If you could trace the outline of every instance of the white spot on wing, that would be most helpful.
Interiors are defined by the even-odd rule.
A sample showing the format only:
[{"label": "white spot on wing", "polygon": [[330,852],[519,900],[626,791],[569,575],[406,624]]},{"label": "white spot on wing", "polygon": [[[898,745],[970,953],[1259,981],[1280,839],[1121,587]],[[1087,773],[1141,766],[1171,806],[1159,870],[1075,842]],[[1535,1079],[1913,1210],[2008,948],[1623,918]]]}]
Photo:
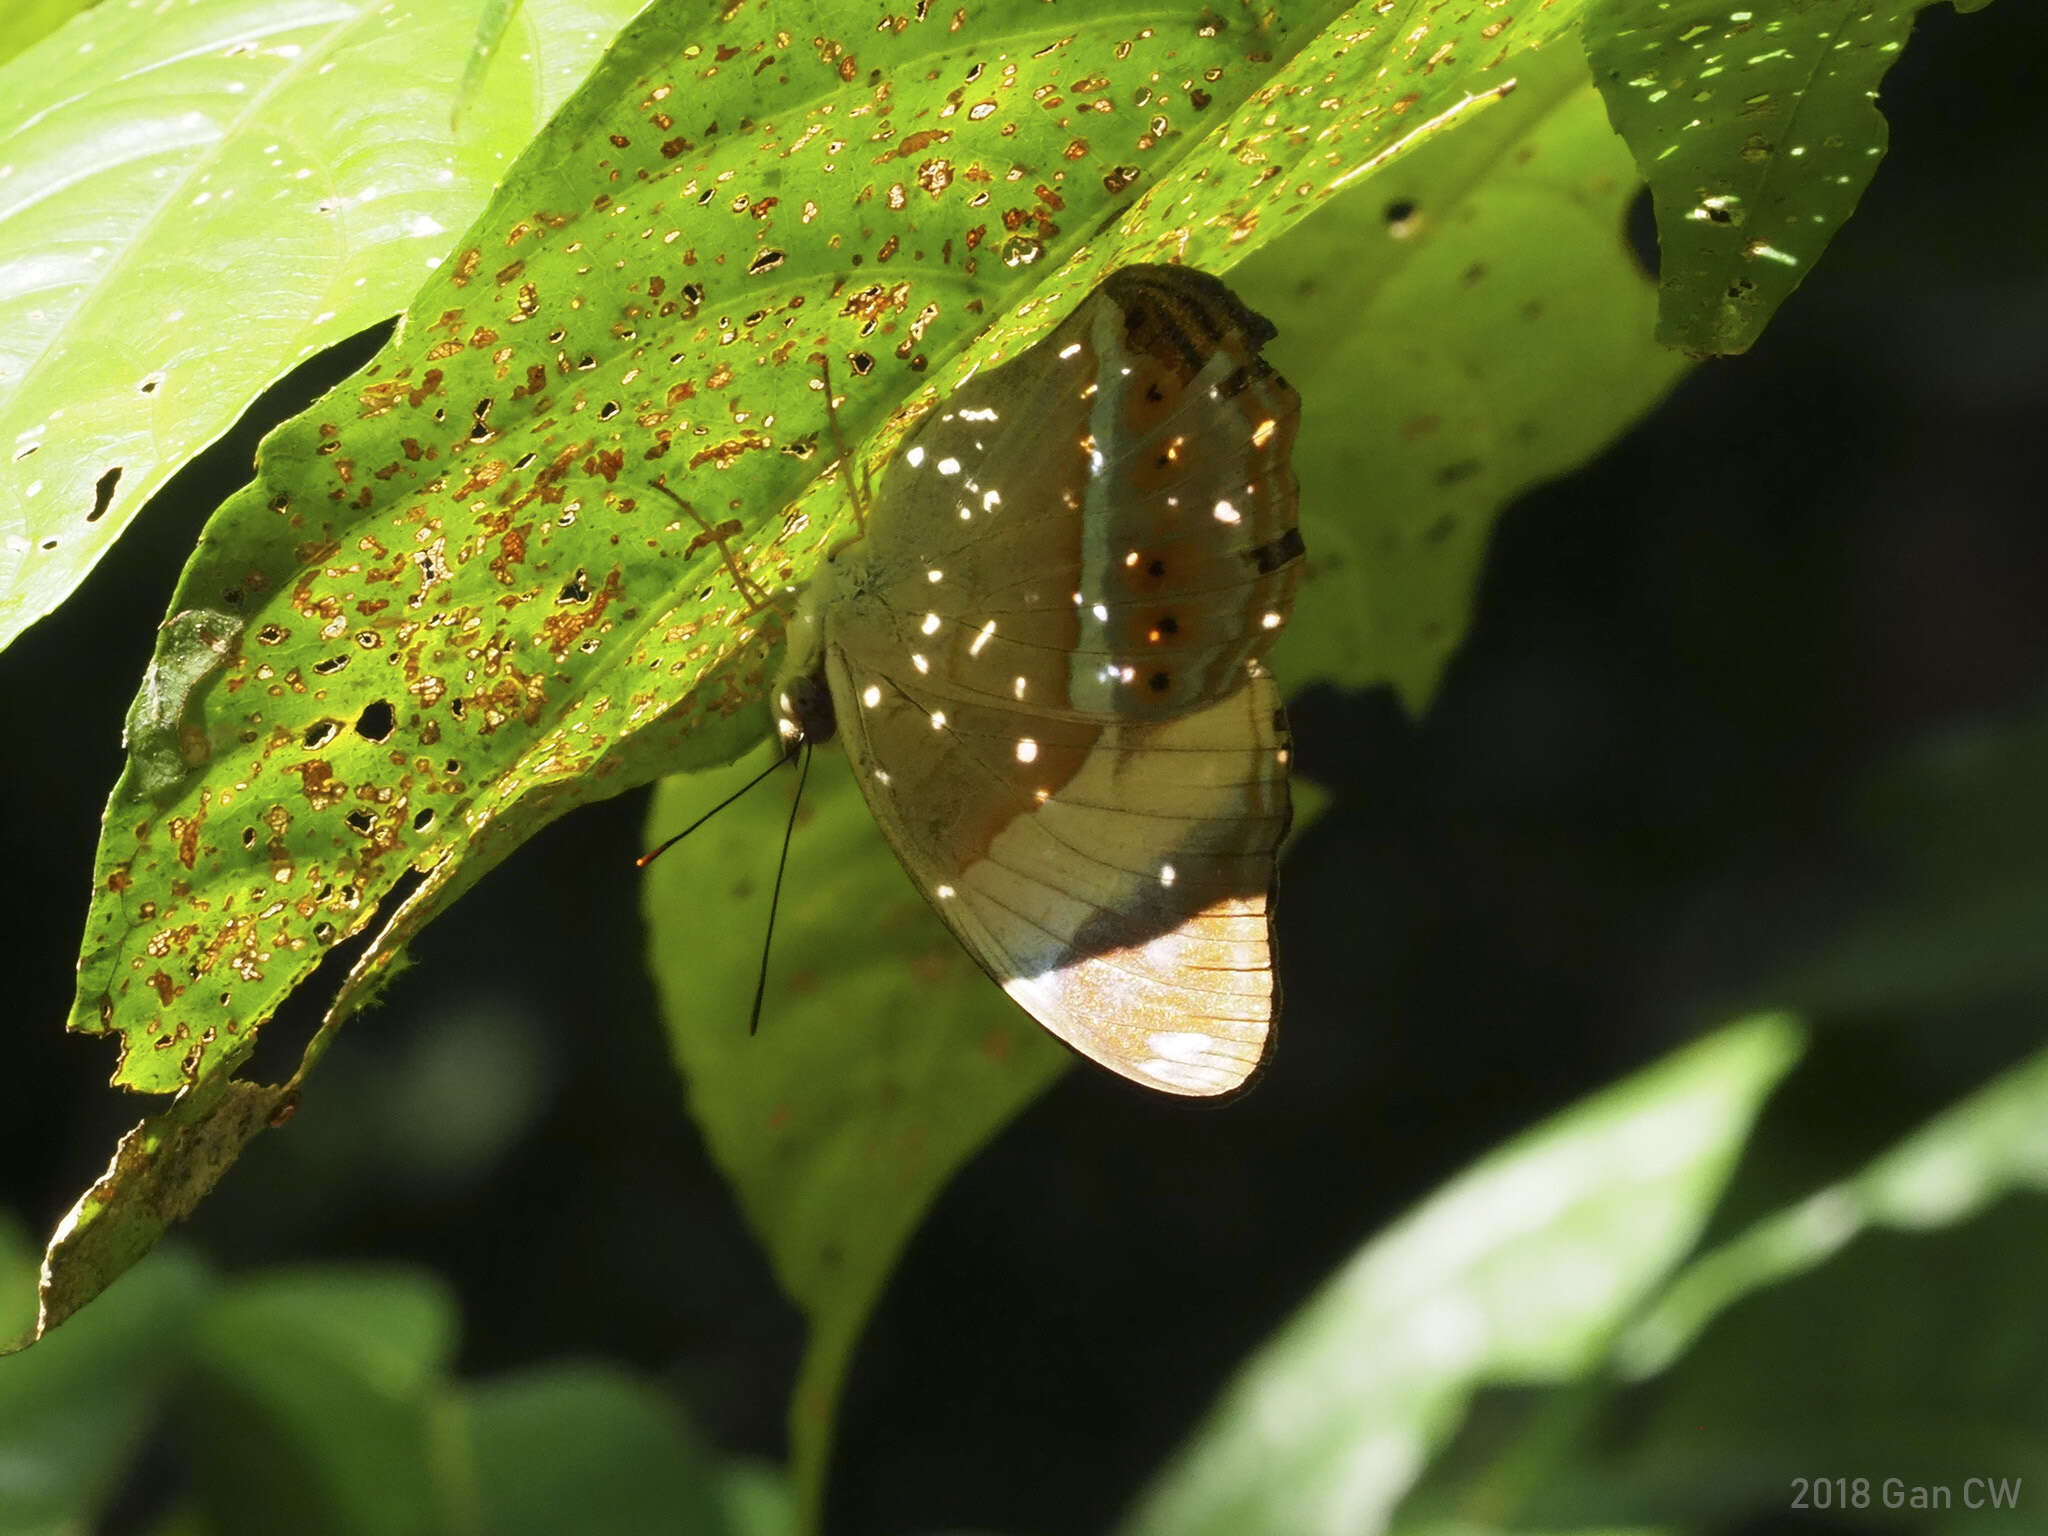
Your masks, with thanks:
[{"label": "white spot on wing", "polygon": [[932,711],[930,718],[932,728],[936,730],[944,728],[947,718],[943,711]]},{"label": "white spot on wing", "polygon": [[1016,746],[1016,754],[1018,761],[1028,764],[1036,760],[1038,753],[1038,745],[1033,739],[1026,737],[1019,740]]},{"label": "white spot on wing", "polygon": [[934,612],[928,612],[921,624],[921,632],[928,636],[936,634],[941,626],[941,618]]},{"label": "white spot on wing", "polygon": [[960,461],[956,458],[949,456],[938,461],[935,467],[941,475],[949,476],[959,474],[961,467]]},{"label": "white spot on wing", "polygon": [[1162,886],[1169,887],[1173,885],[1177,877],[1177,873],[1173,865],[1168,862],[1161,866],[1159,874],[1159,881]]},{"label": "white spot on wing", "polygon": [[1214,507],[1214,515],[1217,521],[1227,524],[1238,524],[1241,520],[1241,515],[1237,508],[1228,500],[1219,500]]},{"label": "white spot on wing", "polygon": [[881,701],[882,694],[878,686],[870,684],[863,691],[861,697],[862,704],[866,707],[871,708],[878,706]]},{"label": "white spot on wing", "polygon": [[978,633],[976,638],[970,645],[970,655],[978,656],[983,648],[996,631],[997,625],[995,620],[989,620]]},{"label": "white spot on wing", "polygon": [[929,660],[921,653],[912,653],[911,659],[914,666],[920,674],[928,674],[930,669]]},{"label": "white spot on wing", "polygon": [[914,445],[906,451],[905,457],[907,462],[914,468],[921,466],[926,456],[924,448],[920,445]]}]

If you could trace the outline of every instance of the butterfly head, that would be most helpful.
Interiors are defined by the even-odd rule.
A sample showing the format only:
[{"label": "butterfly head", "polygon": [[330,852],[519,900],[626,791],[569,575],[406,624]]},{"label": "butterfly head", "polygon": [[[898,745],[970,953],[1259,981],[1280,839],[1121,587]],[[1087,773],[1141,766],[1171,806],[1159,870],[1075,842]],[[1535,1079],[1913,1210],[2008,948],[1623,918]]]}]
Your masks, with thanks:
[{"label": "butterfly head", "polygon": [[822,745],[836,734],[836,717],[829,689],[822,677],[814,673],[801,673],[786,677],[776,694],[773,707],[779,739],[789,751],[802,744]]}]

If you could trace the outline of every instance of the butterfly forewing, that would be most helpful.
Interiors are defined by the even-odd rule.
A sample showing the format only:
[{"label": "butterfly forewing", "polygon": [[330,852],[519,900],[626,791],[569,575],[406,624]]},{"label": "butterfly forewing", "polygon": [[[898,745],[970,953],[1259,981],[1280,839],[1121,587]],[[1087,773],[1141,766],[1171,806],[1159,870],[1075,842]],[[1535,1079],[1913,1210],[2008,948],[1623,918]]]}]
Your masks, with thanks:
[{"label": "butterfly forewing", "polygon": [[852,553],[863,598],[834,612],[833,637],[859,655],[890,656],[949,693],[974,693],[1116,719],[1168,718],[1240,686],[1245,662],[1263,651],[1288,614],[1298,573],[1297,490],[1289,459],[1300,402],[1256,350],[1271,329],[1212,279],[1177,268],[1131,268],[1111,279],[1023,357],[968,382],[920,426],[885,473],[870,537]]}]

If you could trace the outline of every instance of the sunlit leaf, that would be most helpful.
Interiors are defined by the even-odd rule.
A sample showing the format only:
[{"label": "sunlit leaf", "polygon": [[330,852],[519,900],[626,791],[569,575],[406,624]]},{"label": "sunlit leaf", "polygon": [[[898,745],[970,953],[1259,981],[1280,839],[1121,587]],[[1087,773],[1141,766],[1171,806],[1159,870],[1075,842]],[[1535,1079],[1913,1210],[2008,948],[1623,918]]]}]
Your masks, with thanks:
[{"label": "sunlit leaf", "polygon": [[[475,29],[475,6],[428,0],[191,0],[168,8],[151,0],[107,0],[0,69],[0,464],[0,646],[65,599],[164,480],[297,361],[398,311],[475,214],[510,157],[581,77],[639,0],[532,0],[514,48],[481,88],[459,135],[449,126],[456,81]],[[8,0],[0,34],[64,7]]]},{"label": "sunlit leaf", "polygon": [[15,1341],[14,1349],[40,1338],[94,1298],[152,1248],[168,1226],[186,1216],[211,1189],[249,1141],[282,1115],[288,1096],[282,1089],[217,1075],[182,1092],[169,1108],[148,1118],[123,1137],[106,1172],[79,1199],[51,1239],[41,1274],[39,1314],[33,1329]]},{"label": "sunlit leaf", "polygon": [[1354,688],[1389,681],[1419,714],[1464,634],[1474,588],[1498,512],[1533,484],[1579,467],[1652,407],[1684,371],[1685,362],[1652,338],[1657,289],[1629,251],[1622,224],[1639,179],[1573,49],[1559,48],[1517,59],[1517,91],[1470,122],[1414,149],[1232,272],[1240,293],[1280,328],[1270,353],[1302,395],[1304,419],[1296,450],[1309,569],[1294,617],[1273,661],[1289,688],[1324,679]]},{"label": "sunlit leaf", "polygon": [[0,65],[57,29],[73,16],[94,4],[96,0],[11,0],[4,12],[0,12]]},{"label": "sunlit leaf", "polygon": [[[412,934],[536,829],[569,809],[672,769],[728,760],[764,727],[760,693],[782,618],[745,600],[740,565],[770,588],[803,579],[846,512],[835,482],[815,482],[828,453],[821,373],[836,359],[847,435],[900,433],[927,375],[952,381],[1028,340],[1120,256],[1173,256],[1224,268],[1307,208],[1498,97],[1506,45],[1482,6],[1460,20],[1490,49],[1454,61],[1449,31],[1434,53],[1364,13],[1285,58],[1280,19],[1192,10],[1174,26],[1097,7],[1082,24],[1012,3],[793,45],[756,13],[664,5],[636,22],[510,176],[375,362],[264,443],[255,483],[222,506],[181,582],[172,611],[240,619],[233,655],[191,677],[169,648],[193,637],[166,627],[156,674],[173,680],[109,806],[71,1025],[121,1037],[118,1082],[162,1092],[215,1071],[334,944],[368,927],[403,874],[425,875],[351,973],[329,1020],[344,1018]],[[1288,167],[1316,175],[1284,192],[1266,184]],[[173,739],[186,776],[166,785]]]},{"label": "sunlit leaf", "polygon": [[1362,1249],[1251,1361],[1124,1528],[1132,1533],[1277,1532],[1362,1536],[1385,1529],[1399,1499],[1458,1426],[1473,1392],[1485,1383],[1569,1380],[1602,1359],[1613,1332],[1694,1243],[1766,1096],[1798,1055],[1800,1035],[1782,1018],[1761,1018],[1722,1031],[1562,1115],[1487,1158]]},{"label": "sunlit leaf", "polygon": [[[769,1253],[782,1286],[805,1313],[811,1333],[790,1419],[799,1496],[815,1511],[829,1450],[837,1389],[861,1326],[919,1219],[955,1170],[1059,1073],[1069,1056],[988,979],[939,920],[884,846],[840,752],[818,752],[795,833],[759,1035],[747,1034],[757,955],[767,934],[769,893],[796,777],[792,770],[722,812],[648,869],[649,960],[695,1118]],[[650,832],[679,831],[769,760],[764,752],[724,772],[669,783],[655,799]]]},{"label": "sunlit leaf", "polygon": [[451,116],[453,122],[459,128],[464,114],[480,89],[484,78],[522,4],[522,0],[485,0],[478,18],[475,36],[457,91],[457,98]]},{"label": "sunlit leaf", "polygon": [[[1583,38],[1616,129],[1627,139],[1654,192],[1664,289],[1658,334],[1667,344],[1700,355],[1744,352],[1814,265],[1871,180],[1887,144],[1887,124],[1875,106],[1878,89],[1927,0],[1817,0],[1736,10],[1721,0],[1590,0]],[[1965,0],[1957,9],[1977,10],[1986,0]]]}]

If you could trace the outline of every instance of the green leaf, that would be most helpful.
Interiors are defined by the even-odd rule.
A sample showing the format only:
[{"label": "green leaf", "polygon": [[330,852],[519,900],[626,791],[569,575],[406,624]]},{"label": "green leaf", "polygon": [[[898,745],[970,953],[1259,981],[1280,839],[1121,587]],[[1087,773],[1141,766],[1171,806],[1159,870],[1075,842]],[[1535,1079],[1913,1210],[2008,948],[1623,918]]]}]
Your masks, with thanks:
[{"label": "green leaf", "polygon": [[[1467,1444],[1440,1458],[1408,1506],[1491,1514],[1516,1530],[1662,1518],[1688,1529],[1728,1527],[1790,1504],[1794,1477],[1867,1477],[1867,1502],[1855,1517],[1923,1525],[1908,1496],[1914,1486],[1949,1485],[1956,1531],[2031,1532],[2039,1520],[1964,1506],[1956,1492],[1966,1476],[2048,1479],[2048,1355],[2037,1323],[2040,1269],[2048,1255],[2048,1057],[2045,1050],[1959,1101],[1849,1177],[1822,1187],[1691,1260],[1578,1379],[1535,1393],[1501,1394],[1473,1418],[1488,1425]],[[1902,1503],[1885,1507],[1883,1478],[1899,1480]],[[1399,1526],[1403,1534],[1433,1527],[1420,1517]]]},{"label": "green leaf", "polygon": [[553,1536],[570,1531],[602,1532],[606,1536],[721,1536],[731,1528],[723,1508],[723,1473],[695,1439],[672,1398],[612,1368],[572,1363],[481,1382],[465,1392],[466,1424],[479,1500],[476,1528],[493,1536]]},{"label": "green leaf", "polygon": [[459,135],[449,128],[456,76],[474,31],[473,6],[409,0],[391,6],[364,0],[196,0],[169,8],[108,0],[0,68],[0,384],[0,448],[10,465],[0,484],[0,646],[66,598],[165,479],[297,361],[397,311],[480,207],[506,161],[590,67],[603,43],[637,8],[636,0],[533,0],[516,54],[491,73]]},{"label": "green leaf", "polygon": [[1585,47],[1617,131],[1626,138],[1653,190],[1663,262],[1659,339],[1696,355],[1743,353],[1806,275],[1859,202],[1887,145],[1888,128],[1875,103],[1880,83],[1905,43],[1914,17],[1929,0],[1806,0],[1798,5],[1732,9],[1720,0],[1591,0],[1585,25]]},{"label": "green leaf", "polygon": [[169,1108],[146,1119],[123,1137],[105,1174],[81,1196],[51,1239],[42,1269],[39,1312],[32,1329],[15,1339],[8,1353],[41,1339],[106,1288],[151,1249],[169,1226],[187,1215],[210,1190],[252,1137],[290,1112],[293,1095],[287,1090],[234,1080],[221,1073],[182,1092]]},{"label": "green leaf", "polygon": [[1126,1524],[1131,1533],[1268,1531],[1352,1533],[1382,1529],[1405,1491],[1458,1427],[1475,1390],[1488,1382],[1568,1381],[1602,1359],[1614,1330],[1696,1240],[1764,1098],[1799,1054],[1800,1034],[1783,1018],[1767,1017],[1730,1027],[1566,1113],[1479,1163],[1363,1249],[1252,1360]]},{"label": "green leaf", "polygon": [[2008,1199],[1942,1232],[1873,1231],[1849,1247],[1816,1250],[1813,1264],[1741,1297],[1714,1318],[1687,1353],[1649,1384],[1608,1393],[1593,1407],[1568,1414],[1569,1433],[1543,1432],[1543,1460],[1525,1462],[1507,1494],[1526,1524],[1544,1527],[1603,1519],[1664,1517],[1689,1529],[1731,1529],[1789,1507],[1800,1497],[1862,1528],[2018,1536],[2040,1530],[2034,1495],[2048,1475],[2048,1344],[2038,1324],[2041,1264],[2048,1261],[2048,1202],[2034,1196]]},{"label": "green leaf", "polygon": [[[796,775],[790,771],[733,805],[651,865],[645,897],[651,967],[696,1120],[811,1333],[790,1417],[795,1481],[813,1529],[830,1449],[836,1394],[859,1330],[918,1221],[954,1171],[1057,1076],[1070,1058],[984,975],[925,902],[886,848],[838,751],[822,751],[811,772],[794,838],[759,1034],[747,1034],[757,954],[767,932],[769,895]],[[650,836],[682,829],[770,759],[762,753],[729,771],[665,784],[650,814]]]},{"label": "green leaf", "polygon": [[478,18],[475,35],[459,86],[451,120],[458,129],[464,114],[480,89],[485,76],[522,4],[522,0],[484,0],[483,9]]},{"label": "green leaf", "polygon": [[11,0],[7,10],[0,14],[0,64],[4,64],[25,49],[56,30],[75,15],[94,4],[97,0]]},{"label": "green leaf", "polygon": [[2048,1190],[2048,1051],[2044,1051],[1941,1115],[1852,1178],[1827,1186],[1690,1264],[1648,1313],[1618,1339],[1615,1360],[1628,1375],[1654,1374],[1692,1344],[1713,1318],[1744,1295],[1820,1264],[1861,1234],[1874,1228],[1920,1230],[1945,1226],[1976,1214],[2014,1189]]},{"label": "green leaf", "polygon": [[1413,712],[1421,713],[1462,636],[1496,515],[1529,487],[1581,465],[1649,410],[1685,371],[1685,362],[1652,339],[1656,287],[1629,253],[1622,226],[1638,177],[1574,51],[1560,48],[1518,59],[1516,92],[1456,131],[1421,145],[1239,267],[1232,276],[1243,297],[1279,326],[1270,353],[1303,396],[1303,422],[1295,453],[1309,566],[1294,618],[1275,651],[1274,666],[1291,690],[1321,679],[1352,688],[1390,681]]},{"label": "green leaf", "polygon": [[[433,873],[356,974],[350,997],[399,940],[533,831],[581,800],[643,783],[659,769],[726,760],[761,731],[760,675],[780,620],[739,603],[700,524],[652,484],[673,477],[741,544],[748,520],[801,538],[791,552],[748,553],[776,576],[810,562],[841,509],[834,486],[812,520],[784,510],[819,470],[820,358],[839,355],[851,430],[920,384],[930,349],[960,345],[982,327],[989,301],[1029,280],[989,254],[1008,220],[1055,234],[1130,199],[1103,185],[1119,158],[1183,152],[1187,139],[1122,121],[1075,151],[1087,107],[1109,89],[1084,71],[1208,65],[1219,89],[1250,90],[1242,46],[1192,35],[1138,39],[1115,17],[1038,39],[1024,55],[1001,7],[961,33],[939,26],[863,37],[858,62],[835,43],[787,51],[751,10],[722,21],[678,21],[670,5],[638,21],[519,168],[376,362],[263,445],[257,482],[223,506],[181,583],[176,609],[240,614],[242,644],[184,722],[189,776],[159,807],[143,794],[147,765],[131,762],[109,813],[73,1026],[124,1037],[119,1082],[162,1092],[207,1070],[206,1051],[155,1043],[247,1034],[333,943],[362,928],[407,867]],[[1032,101],[1077,79],[1087,87],[1065,113]],[[868,125],[877,103],[903,115]]]},{"label": "green leaf", "polygon": [[[138,1451],[168,1389],[183,1365],[196,1314],[201,1312],[209,1280],[196,1260],[172,1248],[140,1266],[88,1319],[32,1353],[0,1363],[0,1521],[10,1536],[58,1536],[93,1529],[120,1488],[123,1471]],[[35,1251],[14,1221],[0,1219],[0,1292],[8,1301],[0,1329],[9,1334],[34,1319],[36,1279]]]},{"label": "green leaf", "polygon": [[436,1280],[418,1271],[328,1268],[262,1272],[222,1289],[206,1315],[195,1353],[198,1371],[191,1421],[207,1426],[185,1452],[200,1504],[221,1536],[275,1532],[279,1510],[292,1510],[292,1528],[309,1536],[434,1536],[449,1530],[459,1485],[452,1474],[467,1453],[443,1387],[455,1340],[454,1303]]},{"label": "green leaf", "polygon": [[[847,518],[835,478],[820,478],[824,363],[838,358],[848,435],[881,425],[872,459],[928,404],[927,376],[953,381],[1031,339],[1116,262],[1165,255],[1224,268],[1304,211],[1499,97],[1506,21],[1476,21],[1429,52],[1362,8],[1273,67],[1286,29],[1269,17],[1092,10],[1082,25],[1025,0],[796,44],[751,9],[702,13],[671,0],[638,19],[521,161],[376,360],[262,445],[256,481],[221,507],[180,583],[171,611],[238,616],[244,626],[224,665],[187,689],[177,624],[158,643],[184,778],[167,786],[170,709],[152,707],[104,826],[71,1027],[121,1038],[118,1083],[163,1092],[218,1071],[335,943],[366,929],[407,873],[425,876],[360,958],[328,1015],[329,1031],[360,1003],[410,936],[533,832],[570,808],[677,768],[727,761],[764,730],[761,694],[783,620],[752,605],[741,562],[780,590],[805,575]],[[697,505],[672,502],[658,482],[674,479]]]}]

